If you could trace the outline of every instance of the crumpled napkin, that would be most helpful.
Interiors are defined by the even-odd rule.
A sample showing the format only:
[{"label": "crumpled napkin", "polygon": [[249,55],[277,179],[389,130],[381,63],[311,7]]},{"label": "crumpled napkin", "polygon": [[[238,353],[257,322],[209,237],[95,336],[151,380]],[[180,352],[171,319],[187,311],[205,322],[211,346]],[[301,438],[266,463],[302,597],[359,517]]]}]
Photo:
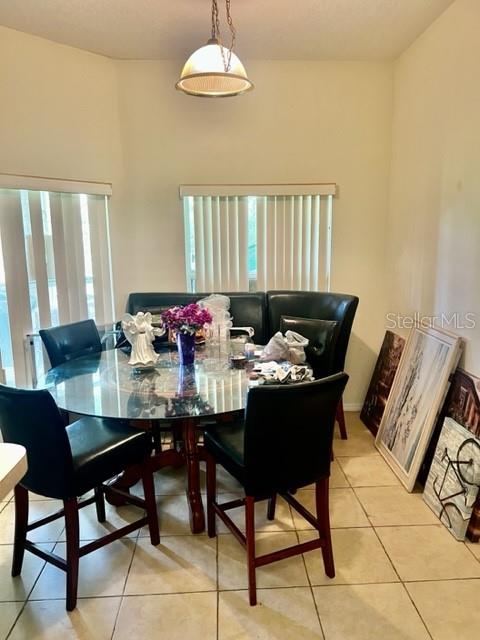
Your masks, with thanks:
[{"label": "crumpled napkin", "polygon": [[283,363],[279,364],[275,362],[260,362],[255,365],[254,370],[263,380],[266,383],[282,384],[314,380],[313,379],[312,371],[309,366],[301,365],[293,365],[289,363]]}]

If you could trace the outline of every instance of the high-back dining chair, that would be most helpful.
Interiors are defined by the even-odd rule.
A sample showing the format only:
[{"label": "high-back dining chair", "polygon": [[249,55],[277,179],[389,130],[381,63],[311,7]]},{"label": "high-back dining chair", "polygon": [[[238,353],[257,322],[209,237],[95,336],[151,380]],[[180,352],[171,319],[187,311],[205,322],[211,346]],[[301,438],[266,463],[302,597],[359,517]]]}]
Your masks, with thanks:
[{"label": "high-back dining chair", "polygon": [[[152,472],[149,462],[151,445],[148,433],[132,428],[124,421],[89,418],[83,418],[66,427],[54,400],[47,390],[21,390],[0,385],[0,428],[4,441],[23,445],[27,450],[28,471],[15,490],[15,529],[12,576],[20,575],[25,549],[66,572],[66,609],[71,610],[76,607],[79,563],[81,557],[145,525],[149,526],[151,543],[156,546],[160,541]],[[145,500],[122,492],[122,498],[147,512],[141,518],[96,540],[80,546],[79,539],[79,509],[95,502],[99,523],[106,520],[104,498],[105,491],[117,491],[102,484],[130,465],[141,465]],[[66,560],[37,546],[27,538],[28,532],[63,516],[65,517],[66,533]],[[62,510],[34,522],[28,523],[28,491],[64,501]],[[94,489],[94,495],[80,502],[76,499]]]},{"label": "high-back dining chair", "polygon": [[52,368],[70,360],[101,351],[102,347],[100,336],[94,321],[91,319],[81,321],[40,330],[39,333],[49,357]]},{"label": "high-back dining chair", "polygon": [[[354,319],[359,301],[357,296],[347,294],[328,292],[298,291],[272,290],[267,292],[268,320],[270,335],[279,330],[282,316],[294,316],[300,318],[311,318],[338,322],[338,331],[333,358],[333,367],[331,374],[344,371],[345,359]],[[336,415],[342,439],[347,439],[347,432],[342,398],[340,400]]]},{"label": "high-back dining chair", "polygon": [[[326,574],[332,578],[335,574],[329,520],[328,494],[331,453],[336,409],[348,379],[346,374],[340,373],[317,381],[289,385],[260,386],[250,389],[244,419],[238,422],[212,425],[205,433],[204,442],[207,461],[207,503],[208,533],[210,537],[216,536],[215,515],[219,516],[246,550],[247,554],[250,605],[256,605],[256,567],[321,547]],[[279,494],[318,531],[319,538],[284,549],[259,556],[255,554],[255,532],[254,513],[255,501],[269,499],[267,518],[274,519],[276,494]],[[219,504],[216,497],[216,463],[221,464],[245,489],[245,498]],[[315,483],[316,499],[316,518],[291,495],[296,489]],[[227,515],[227,510],[245,505],[246,534],[244,535]],[[293,429],[296,437],[290,437]]]},{"label": "high-back dining chair", "polygon": [[335,321],[287,316],[281,316],[280,331],[284,334],[288,331],[293,331],[300,334],[309,340],[309,344],[305,349],[306,358],[307,362],[311,365],[315,379],[326,377],[336,373],[334,365],[339,329],[339,323]]}]

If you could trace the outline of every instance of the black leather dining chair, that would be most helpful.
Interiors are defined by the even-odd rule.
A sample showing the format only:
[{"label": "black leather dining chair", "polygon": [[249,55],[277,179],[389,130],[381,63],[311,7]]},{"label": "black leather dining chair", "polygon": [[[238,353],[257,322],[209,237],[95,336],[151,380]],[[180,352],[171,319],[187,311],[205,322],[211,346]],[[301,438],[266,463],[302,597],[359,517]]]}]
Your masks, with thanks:
[{"label": "black leather dining chair", "polygon": [[[329,519],[329,483],[331,452],[336,409],[348,379],[347,374],[341,373],[317,381],[283,386],[262,386],[249,389],[244,419],[237,422],[212,425],[206,432],[204,437],[207,465],[207,505],[208,533],[211,538],[216,535],[215,517],[217,514],[247,551],[249,594],[250,605],[256,605],[256,567],[321,547],[326,574],[332,578],[335,574]],[[267,518],[274,519],[276,497],[278,493],[318,531],[319,538],[259,556],[255,552],[255,530],[254,515],[255,501],[269,499]],[[246,497],[219,504],[216,495],[216,463],[221,464],[244,488]],[[293,497],[292,492],[315,482],[316,517]],[[227,515],[227,510],[245,505],[245,536]],[[297,436],[291,439],[292,428]]]},{"label": "black leather dining chair", "polygon": [[335,356],[339,330],[339,322],[333,321],[287,316],[282,316],[280,327],[280,331],[284,334],[288,331],[293,331],[298,333],[308,339],[309,343],[305,350],[306,359],[312,368],[313,372],[314,378],[318,379],[329,376],[335,373],[334,366]]},{"label": "black leather dining chair", "polygon": [[[292,316],[304,318],[319,319],[338,322],[338,333],[334,352],[332,373],[343,372],[345,367],[345,360],[353,323],[359,301],[357,296],[347,294],[328,292],[272,290],[266,293],[267,298],[268,320],[270,335],[279,330],[282,316]],[[347,439],[347,434],[343,403],[343,399],[340,399],[336,417],[342,439]]]},{"label": "black leather dining chair", "polygon": [[[20,575],[25,549],[66,572],[66,608],[70,611],[76,607],[79,563],[81,557],[145,525],[149,526],[150,540],[153,545],[159,544],[159,531],[152,473],[149,461],[151,446],[148,433],[130,427],[127,422],[92,418],[83,418],[66,427],[54,400],[47,390],[21,390],[0,385],[0,428],[4,441],[23,445],[27,450],[28,472],[15,488],[15,525],[12,576]],[[121,494],[123,498],[146,512],[141,518],[80,547],[79,534],[79,509],[95,502],[99,522],[106,521],[104,495],[108,491]],[[63,516],[65,517],[66,533],[66,559],[46,551],[27,538],[28,532]],[[130,465],[140,465],[145,499],[116,490],[103,484]],[[28,522],[29,502],[28,491],[63,501],[63,509],[34,522]],[[78,498],[94,489],[94,495],[79,502]]]},{"label": "black leather dining chair", "polygon": [[70,360],[101,351],[102,347],[100,336],[94,321],[91,319],[81,321],[40,330],[39,333],[49,357],[52,368]]}]

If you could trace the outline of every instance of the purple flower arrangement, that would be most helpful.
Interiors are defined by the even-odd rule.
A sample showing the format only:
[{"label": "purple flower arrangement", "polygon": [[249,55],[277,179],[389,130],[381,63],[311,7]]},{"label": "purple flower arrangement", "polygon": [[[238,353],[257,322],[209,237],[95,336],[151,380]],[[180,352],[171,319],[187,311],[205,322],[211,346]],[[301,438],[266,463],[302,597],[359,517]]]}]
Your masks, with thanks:
[{"label": "purple flower arrangement", "polygon": [[198,304],[193,303],[183,307],[179,306],[168,309],[161,314],[162,320],[164,324],[168,329],[185,334],[194,335],[196,331],[202,328],[206,325],[212,323],[212,314],[206,309],[201,308]]}]

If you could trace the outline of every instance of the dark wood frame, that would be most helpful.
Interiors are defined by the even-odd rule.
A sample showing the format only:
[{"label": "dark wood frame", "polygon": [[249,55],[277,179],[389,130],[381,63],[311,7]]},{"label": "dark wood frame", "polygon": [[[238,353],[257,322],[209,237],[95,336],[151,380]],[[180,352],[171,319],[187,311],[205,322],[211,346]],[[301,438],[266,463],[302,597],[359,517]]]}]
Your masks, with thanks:
[{"label": "dark wood frame", "polygon": [[[77,600],[79,561],[81,557],[114,541],[145,525],[149,526],[150,538],[152,545],[158,545],[160,540],[152,471],[148,462],[138,468],[143,484],[145,499],[134,496],[107,484],[103,484],[94,489],[94,496],[79,502],[76,497],[63,500],[63,508],[45,517],[28,523],[29,505],[28,490],[20,484],[15,487],[15,529],[12,567],[11,576],[18,576],[21,572],[25,549],[66,572],[66,609],[71,612],[76,606]],[[145,516],[80,547],[79,528],[79,509],[95,502],[98,522],[106,521],[104,497],[113,493],[118,494],[122,499],[146,511]],[[51,552],[47,552],[33,542],[27,539],[28,532],[62,517],[65,517],[66,533],[66,560]]]},{"label": "dark wood frame", "polygon": [[[187,484],[186,493],[189,510],[191,533],[202,533],[205,529],[205,517],[200,488],[200,473],[199,464],[204,458],[203,447],[199,447],[197,442],[200,423],[200,418],[176,418],[172,425],[175,432],[175,448],[162,451],[158,439],[155,445],[155,452],[151,459],[152,471],[157,471],[168,466],[178,467],[186,465],[187,469]],[[133,467],[126,470],[121,478],[117,480],[113,486],[119,489],[118,495],[111,494],[107,495],[107,501],[117,507],[125,503],[124,494],[129,495],[128,490],[139,481],[140,477],[138,468]],[[342,439],[347,439],[347,435],[343,407],[343,400],[340,400],[336,414],[336,419],[339,424]],[[223,414],[214,417],[218,421],[229,421],[233,419],[233,414]],[[145,430],[145,422],[132,421],[132,425]],[[146,425],[153,433],[158,432],[158,425],[151,423]],[[181,434],[182,447],[178,446]]]},{"label": "dark wood frame", "polygon": [[[174,427],[178,438],[178,434],[182,433],[182,446],[162,451],[159,444],[155,445],[155,451],[150,460],[151,470],[156,471],[169,466],[176,467],[187,465],[187,484],[186,493],[189,510],[191,533],[202,533],[205,529],[205,517],[200,488],[200,469],[199,464],[203,457],[203,448],[198,446],[197,439],[200,423],[199,419],[193,418],[175,419]],[[140,479],[139,467],[130,467],[119,477],[111,487],[117,489],[116,493],[111,492],[107,493],[106,498],[109,503],[116,506],[124,505],[127,501],[126,496],[130,496],[129,489],[137,483]],[[145,429],[145,426],[137,422],[136,427]],[[149,425],[150,430],[153,425]]]},{"label": "dark wood frame", "polygon": [[[275,518],[276,493],[268,498],[245,495],[246,497],[219,504],[216,497],[216,462],[208,453],[205,457],[207,464],[207,524],[208,534],[211,538],[216,536],[216,525],[215,516],[219,517],[238,541],[246,550],[247,556],[249,600],[251,606],[257,605],[256,584],[256,568],[268,564],[316,549],[321,548],[326,575],[331,578],[335,577],[335,572],[331,536],[329,514],[329,478],[323,478],[316,482],[315,487],[316,506],[317,518],[312,514],[289,493],[279,493],[283,498],[303,517],[316,529],[319,535],[318,539],[305,542],[259,556],[255,552],[255,502],[268,499],[267,516],[270,521]],[[245,517],[246,531],[245,536],[226,513],[229,509],[245,506]]]}]

